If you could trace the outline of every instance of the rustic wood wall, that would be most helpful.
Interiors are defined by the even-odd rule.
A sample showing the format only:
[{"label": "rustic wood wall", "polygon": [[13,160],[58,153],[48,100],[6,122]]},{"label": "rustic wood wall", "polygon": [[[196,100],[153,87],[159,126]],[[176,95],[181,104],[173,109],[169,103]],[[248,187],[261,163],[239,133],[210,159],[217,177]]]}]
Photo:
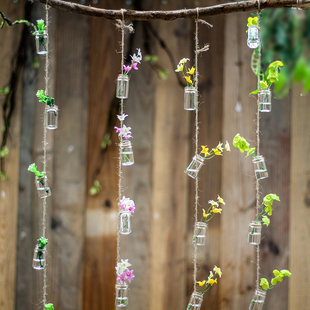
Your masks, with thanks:
[{"label": "rustic wood wall", "polygon": [[[60,109],[58,130],[48,133],[48,176],[52,184],[52,196],[48,201],[48,301],[54,303],[56,309],[94,310],[99,309],[114,309],[117,202],[117,138],[113,128],[117,123],[118,102],[115,98],[115,80],[120,69],[120,34],[112,21],[84,17],[51,9],[50,42],[50,91]],[[170,71],[167,80],[160,80],[147,62],[143,62],[138,71],[131,74],[129,99],[125,101],[126,125],[132,127],[135,165],[124,168],[124,196],[134,199],[137,207],[133,219],[133,233],[121,237],[121,258],[130,258],[136,277],[130,285],[128,309],[185,309],[193,288],[192,235],[194,220],[194,181],[182,173],[193,156],[194,113],[183,110],[183,92],[174,73],[175,68],[158,38],[171,50],[176,63],[185,56],[194,61],[194,21],[179,20],[168,22],[134,22],[135,33],[126,35],[126,55],[134,53],[139,46],[145,54],[156,54],[159,58],[159,64]],[[285,100],[273,102],[273,112],[261,114],[261,153],[265,156],[270,178],[261,182],[262,194],[277,193],[282,201],[275,206],[270,226],[264,229],[261,247],[261,277],[271,278],[273,269],[290,269],[294,275],[267,294],[265,309],[307,310],[309,306],[309,227],[307,223],[309,210],[309,108],[306,97],[299,97],[299,90],[295,89]],[[38,309],[41,298],[42,277],[30,268],[35,240],[41,236],[41,205],[34,190],[33,175],[26,170],[32,161],[42,165],[42,106],[35,96],[36,90],[44,88],[44,57],[39,57],[40,69],[34,68],[33,63],[36,58],[33,36],[28,36],[26,47],[27,56],[9,142],[10,153],[5,164],[9,179],[0,183],[1,200],[0,304],[2,310],[21,309]],[[206,247],[199,249],[198,279],[205,279],[214,265],[222,267],[223,277],[205,295],[202,310],[224,310],[247,309],[253,293],[255,281],[255,263],[254,248],[247,243],[248,224],[255,217],[255,181],[251,160],[233,148],[231,153],[207,162],[200,172],[200,204],[203,209],[209,200],[221,195],[227,201],[222,213],[208,224]],[[254,145],[256,99],[247,95],[255,88],[256,82],[250,68],[251,51],[246,46],[246,13],[208,18],[213,28],[200,25],[199,44],[210,43],[210,50],[199,57],[200,123],[199,145],[217,146],[218,141],[230,141],[238,131]],[[22,26],[0,29],[1,87],[7,83],[11,69],[10,64],[20,40]],[[197,2],[187,0],[149,1],[99,0],[98,7],[137,9],[178,9],[197,6]],[[43,5],[5,0],[0,9],[13,20],[26,17],[33,21],[44,16]],[[90,196],[88,192],[95,179],[100,181],[103,190],[96,196]],[[109,134],[112,142],[102,150],[101,143]],[[207,6],[218,2],[201,0],[198,5]]]}]

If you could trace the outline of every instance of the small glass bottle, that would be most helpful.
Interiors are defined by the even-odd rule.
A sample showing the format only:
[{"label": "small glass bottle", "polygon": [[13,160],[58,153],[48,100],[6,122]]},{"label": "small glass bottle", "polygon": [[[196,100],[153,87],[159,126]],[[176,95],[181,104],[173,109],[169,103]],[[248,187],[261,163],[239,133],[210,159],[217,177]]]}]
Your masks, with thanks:
[{"label": "small glass bottle", "polygon": [[117,80],[116,93],[116,97],[120,99],[126,99],[128,98],[129,88],[129,79],[128,75],[120,74],[119,73]]},{"label": "small glass bottle", "polygon": [[47,117],[46,121],[47,127],[47,129],[52,129],[50,130],[57,129],[58,125],[58,108],[55,104],[53,107],[50,107],[48,108],[46,113]]},{"label": "small glass bottle", "polygon": [[248,241],[249,244],[258,245],[260,244],[261,236],[261,232],[262,226],[261,228],[261,223],[259,222],[252,221],[249,226]]},{"label": "small glass bottle", "polygon": [[120,143],[121,149],[120,153],[122,165],[125,166],[129,166],[134,164],[134,156],[131,143],[129,140],[125,140],[121,142]]},{"label": "small glass bottle", "polygon": [[259,107],[260,112],[270,112],[271,110],[271,91],[268,89],[260,89],[258,93]]},{"label": "small glass bottle", "polygon": [[250,310],[260,310],[264,307],[263,306],[266,296],[266,291],[261,289],[256,289],[255,292],[250,304],[249,309]]},{"label": "small glass bottle", "polygon": [[41,270],[45,268],[45,254],[46,250],[45,248],[41,249],[40,250],[39,245],[36,245],[35,249],[34,250],[33,261],[33,265],[32,263],[33,268],[37,270]]},{"label": "small glass bottle", "polygon": [[204,163],[205,158],[199,155],[195,155],[192,160],[191,162],[184,172],[189,176],[194,179],[195,179],[198,174],[199,171]]},{"label": "small glass bottle", "polygon": [[198,293],[192,293],[190,300],[186,309],[187,310],[200,310],[202,303],[203,299],[203,295],[202,295]]},{"label": "small glass bottle", "polygon": [[192,86],[186,86],[184,89],[184,109],[187,110],[195,110],[198,104],[198,96],[196,88]]},{"label": "small glass bottle", "polygon": [[252,25],[248,27],[248,31],[247,32],[248,34],[247,39],[247,43],[248,47],[254,49],[258,47],[260,43],[259,33],[259,29],[257,25]]},{"label": "small glass bottle", "polygon": [[119,232],[122,234],[126,235],[131,233],[131,212],[129,211],[120,211],[119,222]]},{"label": "small glass bottle", "polygon": [[194,232],[193,243],[194,244],[203,246],[204,244],[205,246],[205,241],[207,225],[205,222],[197,222],[195,226]]},{"label": "small glass bottle", "polygon": [[126,307],[128,304],[128,296],[127,298],[128,292],[128,285],[126,284],[116,284],[115,288],[116,290],[116,294],[115,303],[116,307]]},{"label": "small glass bottle", "polygon": [[47,32],[44,30],[43,34],[38,31],[36,31],[36,37],[35,35],[36,41],[36,48],[37,54],[42,55],[46,54],[48,53],[47,46]]},{"label": "small glass bottle", "polygon": [[47,177],[44,174],[44,176],[40,178],[36,177],[36,186],[39,197],[40,198],[45,198],[51,196],[51,189],[50,189]]},{"label": "small glass bottle", "polygon": [[254,166],[255,176],[257,180],[267,178],[268,176],[268,172],[266,168],[265,161],[263,156],[260,155],[253,159]]}]

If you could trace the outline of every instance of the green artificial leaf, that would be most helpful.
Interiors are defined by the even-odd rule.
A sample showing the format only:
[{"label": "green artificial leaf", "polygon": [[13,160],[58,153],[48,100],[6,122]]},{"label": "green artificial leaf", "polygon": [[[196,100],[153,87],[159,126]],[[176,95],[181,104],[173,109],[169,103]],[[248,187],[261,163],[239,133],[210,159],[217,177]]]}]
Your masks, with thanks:
[{"label": "green artificial leaf", "polygon": [[259,72],[259,64],[258,49],[255,49],[252,54],[251,61],[251,68],[254,74],[257,76]]},{"label": "green artificial leaf", "polygon": [[250,93],[249,96],[251,95],[255,95],[258,94],[259,90],[260,89],[256,89],[256,90]]},{"label": "green artificial leaf", "polygon": [[268,227],[270,223],[270,219],[266,216],[264,216],[262,217],[263,225],[266,225]]},{"label": "green artificial leaf", "polygon": [[293,74],[294,74],[293,79],[294,77],[294,82],[299,82],[303,80],[306,76],[307,75],[306,70],[306,63],[304,58],[300,58],[302,59],[299,59],[295,66]]}]

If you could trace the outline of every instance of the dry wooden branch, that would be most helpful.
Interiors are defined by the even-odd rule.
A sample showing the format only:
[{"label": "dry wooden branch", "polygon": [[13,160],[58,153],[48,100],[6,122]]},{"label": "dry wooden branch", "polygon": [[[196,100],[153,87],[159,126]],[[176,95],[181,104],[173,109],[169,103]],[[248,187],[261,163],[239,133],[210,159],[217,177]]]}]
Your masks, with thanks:
[{"label": "dry wooden branch", "polygon": [[[199,17],[203,17],[240,12],[257,11],[258,8],[263,9],[269,8],[294,7],[298,7],[306,9],[310,7],[310,0],[255,0],[245,1],[229,3],[206,7],[201,7],[198,9],[199,13]],[[48,3],[52,8],[64,10],[79,14],[104,18],[113,20],[122,18],[122,10],[117,10],[101,9],[69,2],[58,0],[35,0],[45,4]],[[189,9],[165,11],[145,11],[123,10],[124,19],[131,20],[138,20],[142,21],[151,20],[174,20],[183,18],[188,19],[193,19],[197,17],[197,8]]]}]

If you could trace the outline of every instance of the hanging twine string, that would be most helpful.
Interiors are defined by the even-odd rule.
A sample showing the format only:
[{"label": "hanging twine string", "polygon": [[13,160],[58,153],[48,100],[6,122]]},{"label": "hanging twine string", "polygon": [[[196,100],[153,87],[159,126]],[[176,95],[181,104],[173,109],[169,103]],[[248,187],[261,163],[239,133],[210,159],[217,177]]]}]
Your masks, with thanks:
[{"label": "hanging twine string", "polygon": [[[260,120],[259,99],[257,95],[257,101],[256,122],[256,155],[259,156],[260,154]],[[260,262],[260,249],[259,245],[256,245],[256,288],[259,288]],[[260,88],[260,83],[261,51],[261,43],[260,30],[259,33],[259,37],[258,58],[258,69],[257,86],[259,90]],[[260,205],[259,201],[260,197],[260,190],[259,181],[260,180],[256,179],[256,219],[260,213]],[[258,25],[260,28],[260,0],[258,2],[258,13],[257,11],[258,19]]]},{"label": "hanging twine string", "polygon": [[[46,123],[47,105],[45,105],[45,108],[43,118],[43,171],[47,172],[47,128]],[[47,304],[47,263],[43,271],[44,274],[43,279],[43,310],[45,307],[46,302]],[[49,53],[46,53],[45,58],[45,92],[48,93],[49,70]],[[43,230],[42,235],[45,239],[46,233],[46,229],[47,207],[47,199],[45,196],[43,199]],[[46,44],[46,48],[48,52],[49,40],[48,32],[49,22],[49,7],[46,0],[45,10],[46,28],[47,35]]]}]

